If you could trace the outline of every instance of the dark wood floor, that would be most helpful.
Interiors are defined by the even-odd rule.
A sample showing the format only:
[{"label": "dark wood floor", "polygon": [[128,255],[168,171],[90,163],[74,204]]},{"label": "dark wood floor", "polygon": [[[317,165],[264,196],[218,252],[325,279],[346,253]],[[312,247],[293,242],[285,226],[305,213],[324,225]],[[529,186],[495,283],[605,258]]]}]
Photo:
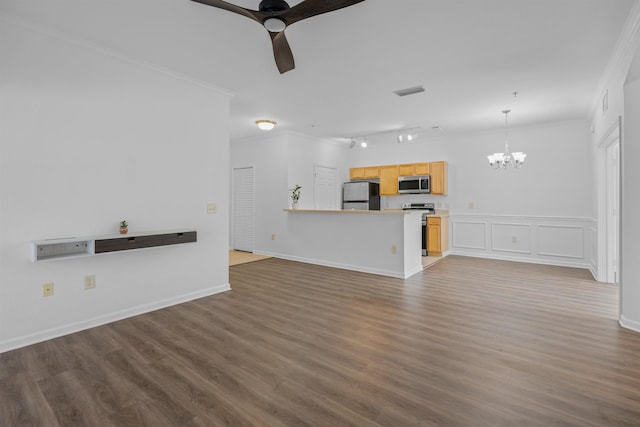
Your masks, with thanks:
[{"label": "dark wood floor", "polygon": [[450,256],[431,268],[405,281],[275,259],[234,266],[229,270],[232,291],[6,353],[0,355],[0,426],[216,426],[220,425],[309,426],[609,426],[640,426],[640,335],[617,326],[617,287],[595,283],[587,271]]}]

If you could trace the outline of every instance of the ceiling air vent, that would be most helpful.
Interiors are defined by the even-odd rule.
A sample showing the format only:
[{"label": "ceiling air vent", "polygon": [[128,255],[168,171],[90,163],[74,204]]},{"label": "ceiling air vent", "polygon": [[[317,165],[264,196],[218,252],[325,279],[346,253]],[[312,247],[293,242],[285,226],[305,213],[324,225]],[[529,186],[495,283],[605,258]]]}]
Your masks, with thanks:
[{"label": "ceiling air vent", "polygon": [[410,95],[418,93],[424,92],[425,90],[423,86],[417,86],[409,88],[408,88],[395,91],[393,93],[401,97]]}]

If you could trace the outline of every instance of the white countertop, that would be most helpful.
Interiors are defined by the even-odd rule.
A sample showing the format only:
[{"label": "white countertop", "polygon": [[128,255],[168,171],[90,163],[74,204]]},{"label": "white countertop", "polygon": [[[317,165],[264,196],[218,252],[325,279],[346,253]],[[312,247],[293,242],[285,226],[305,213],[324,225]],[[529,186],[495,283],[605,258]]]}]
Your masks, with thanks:
[{"label": "white countertop", "polygon": [[298,213],[326,213],[349,214],[357,214],[380,215],[403,215],[415,213],[419,213],[421,211],[412,210],[393,209],[379,210],[326,210],[319,209],[283,209],[287,212]]},{"label": "white countertop", "polygon": [[[300,213],[327,213],[350,214],[386,215],[399,215],[422,214],[424,210],[411,210],[395,209],[373,210],[349,210],[305,209],[283,209],[287,212]],[[436,213],[429,216],[440,217],[448,216],[448,211],[436,211]]]}]

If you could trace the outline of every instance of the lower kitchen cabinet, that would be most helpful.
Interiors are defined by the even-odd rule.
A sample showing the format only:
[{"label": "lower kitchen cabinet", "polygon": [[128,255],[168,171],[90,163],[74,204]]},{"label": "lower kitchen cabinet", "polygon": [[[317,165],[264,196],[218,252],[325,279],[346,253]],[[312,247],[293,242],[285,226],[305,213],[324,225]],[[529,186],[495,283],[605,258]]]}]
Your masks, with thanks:
[{"label": "lower kitchen cabinet", "polygon": [[448,250],[448,217],[432,216],[427,216],[427,249],[428,255],[440,256]]}]

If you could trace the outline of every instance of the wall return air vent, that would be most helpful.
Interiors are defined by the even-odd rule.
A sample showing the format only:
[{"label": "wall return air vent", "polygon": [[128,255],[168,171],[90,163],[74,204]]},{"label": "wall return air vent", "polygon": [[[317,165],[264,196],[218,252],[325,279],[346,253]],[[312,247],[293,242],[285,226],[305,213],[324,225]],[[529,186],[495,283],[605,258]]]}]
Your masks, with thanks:
[{"label": "wall return air vent", "polygon": [[416,87],[412,87],[395,91],[393,93],[401,97],[419,93],[424,92],[425,90],[423,86],[414,86]]}]

